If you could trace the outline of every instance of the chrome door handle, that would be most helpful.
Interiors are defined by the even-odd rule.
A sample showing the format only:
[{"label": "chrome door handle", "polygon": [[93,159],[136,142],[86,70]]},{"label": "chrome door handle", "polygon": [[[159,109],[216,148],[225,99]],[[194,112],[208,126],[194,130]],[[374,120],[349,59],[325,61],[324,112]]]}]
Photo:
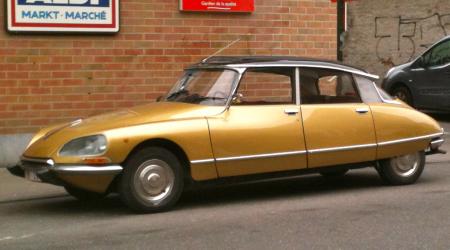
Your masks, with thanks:
[{"label": "chrome door handle", "polygon": [[299,109],[293,108],[287,108],[283,111],[287,114],[290,115],[294,115],[299,113]]},{"label": "chrome door handle", "polygon": [[364,114],[369,112],[369,109],[367,108],[357,108],[355,111],[360,114]]}]

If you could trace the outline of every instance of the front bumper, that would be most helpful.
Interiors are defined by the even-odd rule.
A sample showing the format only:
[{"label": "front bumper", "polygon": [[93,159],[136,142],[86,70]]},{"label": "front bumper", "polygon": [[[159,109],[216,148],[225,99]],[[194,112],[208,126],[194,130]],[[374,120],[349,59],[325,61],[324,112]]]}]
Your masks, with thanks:
[{"label": "front bumper", "polygon": [[20,162],[17,166],[7,169],[11,174],[24,178],[30,176],[31,173],[38,178],[32,180],[61,186],[70,185],[97,192],[102,192],[106,190],[114,178],[124,170],[120,165],[103,165],[95,166],[72,164],[55,164],[53,160],[49,159],[35,158],[22,157]]}]

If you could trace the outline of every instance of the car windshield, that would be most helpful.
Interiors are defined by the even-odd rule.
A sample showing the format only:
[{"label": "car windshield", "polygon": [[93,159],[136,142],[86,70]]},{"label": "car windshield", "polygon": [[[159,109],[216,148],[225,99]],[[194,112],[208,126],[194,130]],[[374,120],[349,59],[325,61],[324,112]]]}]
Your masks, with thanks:
[{"label": "car windshield", "polygon": [[226,105],[228,99],[232,91],[232,88],[239,74],[236,71],[224,69],[216,69],[212,70],[206,69],[196,69],[194,70],[187,70],[181,78],[169,92],[165,97],[165,101],[172,102],[179,102],[215,106],[219,106]]}]

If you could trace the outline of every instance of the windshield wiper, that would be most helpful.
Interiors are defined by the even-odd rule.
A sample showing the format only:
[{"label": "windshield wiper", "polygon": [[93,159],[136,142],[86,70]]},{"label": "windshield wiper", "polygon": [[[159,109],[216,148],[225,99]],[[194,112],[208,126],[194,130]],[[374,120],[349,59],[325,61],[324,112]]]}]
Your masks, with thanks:
[{"label": "windshield wiper", "polygon": [[168,96],[167,95],[166,100],[172,100],[170,99],[175,98],[183,94],[187,94],[186,95],[190,92],[187,90],[184,89],[174,92]]}]

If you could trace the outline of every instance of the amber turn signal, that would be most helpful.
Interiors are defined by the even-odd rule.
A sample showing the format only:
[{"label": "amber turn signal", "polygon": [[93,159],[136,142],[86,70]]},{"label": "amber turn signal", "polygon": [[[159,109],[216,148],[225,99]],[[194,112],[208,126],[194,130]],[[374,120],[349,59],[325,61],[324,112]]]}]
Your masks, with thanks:
[{"label": "amber turn signal", "polygon": [[95,157],[91,158],[87,158],[83,159],[83,162],[90,165],[100,165],[109,163],[112,161],[109,158],[105,157]]}]

